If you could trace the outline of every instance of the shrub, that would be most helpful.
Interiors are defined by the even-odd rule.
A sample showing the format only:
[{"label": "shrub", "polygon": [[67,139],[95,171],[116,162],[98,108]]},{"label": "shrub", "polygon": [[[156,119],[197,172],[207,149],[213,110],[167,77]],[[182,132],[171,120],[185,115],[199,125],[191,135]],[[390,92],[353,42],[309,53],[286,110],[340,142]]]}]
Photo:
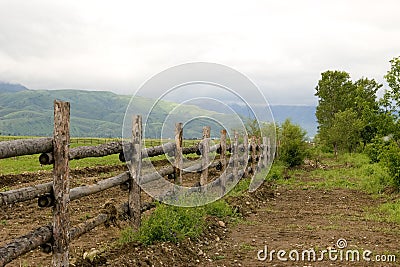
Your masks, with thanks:
[{"label": "shrub", "polygon": [[392,141],[383,151],[381,157],[382,157],[382,161],[387,167],[390,174],[393,178],[394,183],[397,189],[400,189],[400,149],[398,145],[395,141]]},{"label": "shrub", "polygon": [[200,208],[185,208],[161,204],[156,207],[153,213],[143,220],[140,228],[138,232],[133,232],[132,229],[125,229],[121,234],[121,242],[139,241],[146,245],[154,243],[156,241],[168,241],[176,243],[186,237],[196,237],[200,235],[205,225],[204,218],[204,209]]},{"label": "shrub", "polygon": [[364,152],[365,153],[368,155],[371,161],[371,163],[376,163],[380,161],[382,154],[383,150],[384,151],[390,146],[390,142],[384,141],[384,139],[382,138],[374,138],[372,142],[366,145]]},{"label": "shrub", "polygon": [[178,242],[187,237],[194,238],[198,237],[203,231],[206,224],[204,219],[206,215],[210,215],[222,218],[235,215],[233,209],[223,200],[219,200],[202,207],[195,207],[191,208],[171,206],[163,204],[158,205],[151,215],[143,219],[142,224],[139,231],[135,232],[130,228],[124,229],[121,233],[120,242],[123,243],[138,241],[146,245],[152,244],[156,241],[167,241],[175,243]]},{"label": "shrub", "polygon": [[282,125],[281,134],[281,141],[279,154],[281,159],[288,167],[292,167],[297,166],[302,164],[306,156],[307,152],[307,144],[305,141],[306,132],[298,125],[295,125],[290,122],[290,120],[286,120]]}]

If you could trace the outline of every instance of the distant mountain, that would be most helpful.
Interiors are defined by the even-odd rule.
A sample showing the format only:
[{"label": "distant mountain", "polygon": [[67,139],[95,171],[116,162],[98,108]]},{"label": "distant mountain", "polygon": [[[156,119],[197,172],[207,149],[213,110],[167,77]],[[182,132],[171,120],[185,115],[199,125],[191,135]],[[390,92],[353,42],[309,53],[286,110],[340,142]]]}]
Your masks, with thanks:
[{"label": "distant mountain", "polygon": [[[270,108],[275,121],[275,123],[282,124],[288,117],[294,123],[300,125],[303,129],[307,131],[307,135],[311,137],[315,136],[317,132],[317,120],[315,114],[316,106],[296,105],[270,105]],[[218,112],[222,112],[227,109],[215,102],[211,103],[205,100],[203,101],[196,101],[196,105],[201,108],[210,110]],[[233,103],[227,103],[228,106],[235,112],[243,117],[252,117],[251,112],[248,107],[244,105],[240,105]],[[266,106],[256,106],[251,107],[257,112],[265,112]]]},{"label": "distant mountain", "polygon": [[316,106],[308,106],[286,105],[272,105],[271,110],[274,116],[275,121],[279,123],[284,122],[288,117],[294,123],[300,125],[303,129],[307,131],[307,135],[310,137],[316,136],[318,123],[315,114],[316,110]]},{"label": "distant mountain", "polygon": [[[20,135],[51,136],[53,129],[53,103],[54,99],[71,102],[71,136],[98,137],[117,137],[121,136],[124,115],[131,97],[104,91],[66,90],[30,90],[20,85],[13,85],[0,83],[0,135]],[[172,120],[185,122],[194,117],[211,116],[222,122],[226,123],[226,127],[234,127],[231,114],[226,114],[216,106],[206,105],[181,105],[182,110],[174,115],[169,112],[178,105],[172,102],[162,101],[153,111],[152,120],[145,125],[146,137],[158,137],[162,127],[162,122],[169,116]],[[293,122],[298,124],[307,130],[309,136],[315,135],[316,130],[315,107],[307,106],[270,106],[276,121],[280,123],[287,118],[291,118]],[[185,138],[201,137],[202,126],[206,124],[211,125],[213,137],[218,136],[221,125],[208,121],[203,123],[200,118],[199,123],[192,123],[185,126]],[[137,111],[143,114],[152,106],[154,99],[144,98],[138,98]],[[231,105],[233,110],[243,117],[249,117],[247,108],[239,106]],[[174,129],[173,122],[164,129],[171,135]]]},{"label": "distant mountain", "polygon": [[0,93],[11,92],[18,92],[28,90],[25,86],[18,84],[14,84],[0,81]]},{"label": "distant mountain", "polygon": [[[125,96],[103,91],[69,90],[24,90],[16,92],[0,92],[0,135],[9,135],[50,136],[53,131],[53,101],[56,99],[71,102],[71,136],[98,137],[121,137],[124,114],[132,96]],[[230,115],[205,110],[193,105],[183,105],[184,112],[177,114],[170,113],[178,104],[162,100],[152,111],[152,121],[146,124],[145,129],[148,137],[159,137],[163,125],[162,123],[168,116],[174,121],[186,121],[193,117],[212,116],[232,127]],[[185,138],[201,137],[202,130],[202,120],[199,124],[192,123],[185,128]],[[143,114],[152,107],[154,100],[147,98],[138,98],[136,108],[138,113]],[[203,122],[210,125],[214,136],[219,135],[220,125],[212,122]],[[164,129],[168,137],[173,137],[174,125],[168,125]]]}]

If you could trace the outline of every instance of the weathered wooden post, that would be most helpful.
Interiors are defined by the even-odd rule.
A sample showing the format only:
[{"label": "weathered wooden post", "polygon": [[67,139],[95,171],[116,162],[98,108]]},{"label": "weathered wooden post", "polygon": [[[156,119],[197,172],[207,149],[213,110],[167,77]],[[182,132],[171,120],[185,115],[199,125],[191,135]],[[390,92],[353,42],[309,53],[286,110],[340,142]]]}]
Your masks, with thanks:
[{"label": "weathered wooden post", "polygon": [[53,167],[53,188],[54,196],[53,219],[53,237],[54,241],[53,245],[52,266],[64,267],[69,265],[69,228],[70,224],[69,217],[69,156],[70,132],[69,133],[70,124],[70,103],[55,100],[54,103],[54,122],[53,145],[54,164]]},{"label": "weathered wooden post", "polygon": [[238,165],[239,161],[238,156],[238,132],[236,131],[234,131],[234,140],[232,148],[233,164],[233,178],[235,181],[238,177]]},{"label": "weathered wooden post", "polygon": [[141,193],[140,182],[142,159],[142,152],[141,154],[142,146],[142,118],[140,115],[136,115],[133,117],[132,140],[132,148],[133,152],[130,161],[130,168],[131,176],[129,182],[129,195],[128,200],[129,214],[131,222],[131,226],[135,229],[139,229],[141,222]]},{"label": "weathered wooden post", "polygon": [[244,176],[247,177],[248,175],[248,155],[249,157],[248,148],[248,136],[246,132],[243,137],[243,144],[244,150],[243,148],[244,154]]},{"label": "weathered wooden post", "polygon": [[176,123],[175,128],[175,141],[176,145],[175,154],[175,167],[174,165],[175,180],[176,184],[181,185],[182,183],[182,170],[183,164],[182,145],[183,131],[182,127],[182,123]]},{"label": "weathered wooden post", "polygon": [[260,166],[265,167],[268,165],[268,152],[267,137],[263,137],[262,146],[262,165]]},{"label": "weathered wooden post", "polygon": [[208,176],[209,153],[209,148],[210,130],[210,126],[204,126],[203,129],[202,151],[202,170],[200,180],[200,186],[202,186],[207,184]]},{"label": "weathered wooden post", "polygon": [[221,174],[220,178],[221,184],[220,182],[221,188],[221,195],[224,195],[226,191],[226,164],[227,166],[226,159],[226,134],[227,132],[224,128],[222,131],[221,129],[220,144],[220,161],[222,166],[221,167],[222,174]]},{"label": "weathered wooden post", "polygon": [[256,163],[255,165],[256,161],[256,137],[254,136],[252,136],[251,141],[251,168],[253,175],[256,173]]}]

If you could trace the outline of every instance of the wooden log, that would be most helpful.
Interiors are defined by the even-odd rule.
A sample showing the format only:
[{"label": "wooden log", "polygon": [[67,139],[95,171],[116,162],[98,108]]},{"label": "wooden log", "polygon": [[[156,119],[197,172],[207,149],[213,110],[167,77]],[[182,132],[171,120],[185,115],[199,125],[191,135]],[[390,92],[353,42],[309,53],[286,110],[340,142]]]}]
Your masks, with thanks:
[{"label": "wooden log", "polygon": [[[152,157],[165,154],[166,153],[173,151],[175,148],[175,143],[166,143],[166,144],[159,146],[142,149],[142,158]],[[196,153],[197,149],[198,151],[198,147],[196,144],[195,146],[187,147],[182,148],[182,154],[191,154]],[[121,152],[119,156],[120,161],[125,162],[126,162],[125,156],[123,152]],[[128,149],[127,154],[128,152],[130,156],[131,154],[129,150]]]},{"label": "wooden log", "polygon": [[53,182],[50,182],[46,183],[33,186],[7,191],[5,192],[0,192],[0,206],[21,202],[33,199],[38,197],[47,193],[52,193],[53,189]]},{"label": "wooden log", "polygon": [[[17,189],[4,192],[0,192],[0,206],[31,200],[47,194],[53,194],[53,182],[49,182],[43,184]],[[125,172],[116,176],[102,180],[92,185],[82,186],[70,189],[70,201],[72,201],[86,196],[100,192],[116,186],[123,185],[127,183],[129,179],[129,172]],[[142,184],[154,181],[170,174],[174,173],[173,167],[169,166],[161,169],[156,172],[144,175],[142,175],[141,180]],[[183,173],[196,172],[202,170],[202,164],[200,163],[192,165],[192,162],[183,163]],[[216,167],[220,163],[218,162],[210,164],[209,168]]]},{"label": "wooden log", "polygon": [[182,150],[182,154],[191,154],[196,153],[196,152],[198,149],[198,145],[194,145],[189,147],[184,147]]},{"label": "wooden log", "polygon": [[133,151],[132,156],[130,160],[130,167],[131,177],[129,180],[129,195],[128,199],[129,213],[131,220],[131,226],[135,229],[139,228],[141,224],[141,213],[140,209],[141,205],[141,193],[140,182],[142,159],[142,153],[141,155],[142,147],[142,118],[139,114],[133,117],[132,142],[132,147]]},{"label": "wooden log", "polygon": [[203,131],[202,150],[202,171],[200,179],[200,185],[202,186],[207,184],[208,176],[209,153],[210,152],[209,149],[210,131],[210,126],[205,126],[204,128],[203,126]]},{"label": "wooden log", "polygon": [[182,145],[182,140],[183,134],[182,123],[176,123],[175,132],[175,163],[174,170],[175,176],[175,180],[176,184],[181,185],[182,183],[182,172],[181,172],[183,164]]},{"label": "wooden log", "polygon": [[[125,162],[125,159],[123,151],[123,146],[127,147],[125,153],[129,153],[131,156],[131,144],[127,143],[123,145],[121,141],[115,141],[117,142],[112,142],[95,146],[83,146],[74,148],[70,150],[69,156],[69,160],[74,160],[81,159],[89,157],[102,157],[114,154],[119,154],[120,161]],[[159,146],[142,149],[142,158],[157,156],[175,150],[175,143],[167,143]],[[52,164],[54,161],[52,152],[47,153],[42,153],[39,158],[39,162],[44,165]],[[190,147],[185,150],[185,152],[195,153],[195,147]]]},{"label": "wooden log", "polygon": [[53,228],[51,224],[44,226],[42,226],[31,232],[27,234],[17,238],[0,248],[0,266],[3,266],[8,263],[22,255],[40,246],[40,245],[48,243],[52,239]]},{"label": "wooden log", "polygon": [[53,206],[55,202],[54,199],[54,195],[52,194],[47,194],[40,196],[38,199],[38,206],[41,207],[51,207]]},{"label": "wooden log", "polygon": [[29,155],[42,153],[51,152],[53,148],[53,138],[45,138],[23,139],[0,142],[0,159],[13,157],[25,155]]},{"label": "wooden log", "polygon": [[102,180],[96,183],[97,184],[83,186],[74,188],[70,190],[70,201],[75,200],[89,195],[94,194],[119,185],[124,184],[130,180],[130,176],[129,172],[124,172],[124,173],[117,175],[117,176]]},{"label": "wooden log", "polygon": [[227,166],[226,159],[226,136],[227,132],[224,128],[222,131],[221,129],[220,146],[220,155],[221,169],[222,173],[220,177],[221,181],[220,185],[221,187],[221,193],[222,197],[225,193],[226,191],[226,164]]},{"label": "wooden log", "polygon": [[54,241],[53,246],[53,250],[52,265],[57,267],[68,266],[69,262],[69,178],[69,163],[68,159],[69,155],[70,133],[69,134],[70,122],[70,103],[54,100],[54,126],[53,149],[54,160],[53,177],[54,206],[53,209],[53,237]]},{"label": "wooden log", "polygon": [[96,227],[108,222],[115,215],[111,214],[100,213],[100,214],[95,217],[84,222],[79,224],[76,226],[70,229],[70,236],[71,240],[77,238],[90,231]]},{"label": "wooden log", "polygon": [[[102,144],[95,146],[84,146],[76,147],[70,150],[69,155],[69,160],[74,160],[81,159],[89,157],[102,157],[110,155],[115,154],[121,153],[123,149],[121,141],[113,142]],[[39,162],[44,165],[52,164],[54,161],[53,155],[50,151],[50,153],[45,153],[41,154],[39,158]]]},{"label": "wooden log", "polygon": [[[27,234],[17,238],[0,248],[0,266],[3,266],[8,263],[22,255],[30,251],[35,249],[40,246],[51,242],[52,237],[53,233],[53,226],[50,224],[40,227]],[[108,213],[101,213],[96,217],[79,224],[69,230],[71,240],[77,238],[82,235],[90,231],[96,227],[111,220],[116,214],[107,212]]]},{"label": "wooden log", "polygon": [[164,154],[175,150],[176,144],[172,142],[158,146],[142,149],[142,158],[158,156],[158,155],[162,155]]}]

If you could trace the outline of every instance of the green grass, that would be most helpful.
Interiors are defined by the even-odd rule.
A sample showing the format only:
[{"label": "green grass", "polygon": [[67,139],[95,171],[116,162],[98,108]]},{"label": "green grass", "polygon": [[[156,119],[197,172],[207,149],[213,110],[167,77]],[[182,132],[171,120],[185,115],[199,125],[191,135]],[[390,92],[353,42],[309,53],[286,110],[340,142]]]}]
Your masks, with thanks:
[{"label": "green grass", "polygon": [[[267,180],[275,180],[277,184],[290,188],[303,189],[303,190],[316,189],[332,190],[335,189],[350,189],[362,191],[367,193],[374,197],[385,197],[387,188],[391,192],[395,185],[394,181],[388,172],[387,167],[380,163],[372,163],[366,154],[356,153],[354,154],[342,154],[336,159],[333,157],[327,157],[322,159],[322,163],[327,168],[311,170],[293,169],[285,171],[289,179],[284,179],[285,167],[281,164],[274,164],[273,168],[268,176]],[[366,207],[366,213],[365,217],[370,220],[395,223],[400,223],[400,200],[392,201],[387,198],[388,202],[372,208]],[[331,226],[335,229],[338,226]],[[391,194],[392,197],[397,195]]]},{"label": "green grass", "polygon": [[146,245],[152,244],[157,241],[167,241],[176,243],[187,237],[194,238],[199,237],[207,225],[205,220],[206,216],[215,216],[221,219],[226,219],[231,216],[234,217],[235,213],[229,205],[222,199],[201,207],[196,207],[188,208],[165,205],[166,204],[158,204],[154,212],[143,219],[141,228],[136,232],[129,228],[122,230],[119,238],[120,243],[124,243],[138,241]]},{"label": "green grass", "polygon": [[366,218],[372,220],[379,221],[396,223],[400,224],[400,199],[396,200],[398,201],[392,202],[388,202],[380,205],[379,207],[367,209],[367,214]]},{"label": "green grass", "polygon": [[322,162],[326,166],[326,169],[318,169],[306,171],[299,169],[292,169],[287,171],[288,179],[283,179],[284,166],[280,165],[273,167],[269,175],[270,179],[275,178],[278,184],[288,186],[292,188],[299,188],[307,189],[311,188],[324,189],[336,189],[340,188],[361,190],[370,194],[380,194],[384,192],[386,188],[393,186],[393,180],[383,165],[378,163],[370,163],[369,159],[365,154],[346,154],[339,156],[337,160],[333,158],[324,158]]}]

